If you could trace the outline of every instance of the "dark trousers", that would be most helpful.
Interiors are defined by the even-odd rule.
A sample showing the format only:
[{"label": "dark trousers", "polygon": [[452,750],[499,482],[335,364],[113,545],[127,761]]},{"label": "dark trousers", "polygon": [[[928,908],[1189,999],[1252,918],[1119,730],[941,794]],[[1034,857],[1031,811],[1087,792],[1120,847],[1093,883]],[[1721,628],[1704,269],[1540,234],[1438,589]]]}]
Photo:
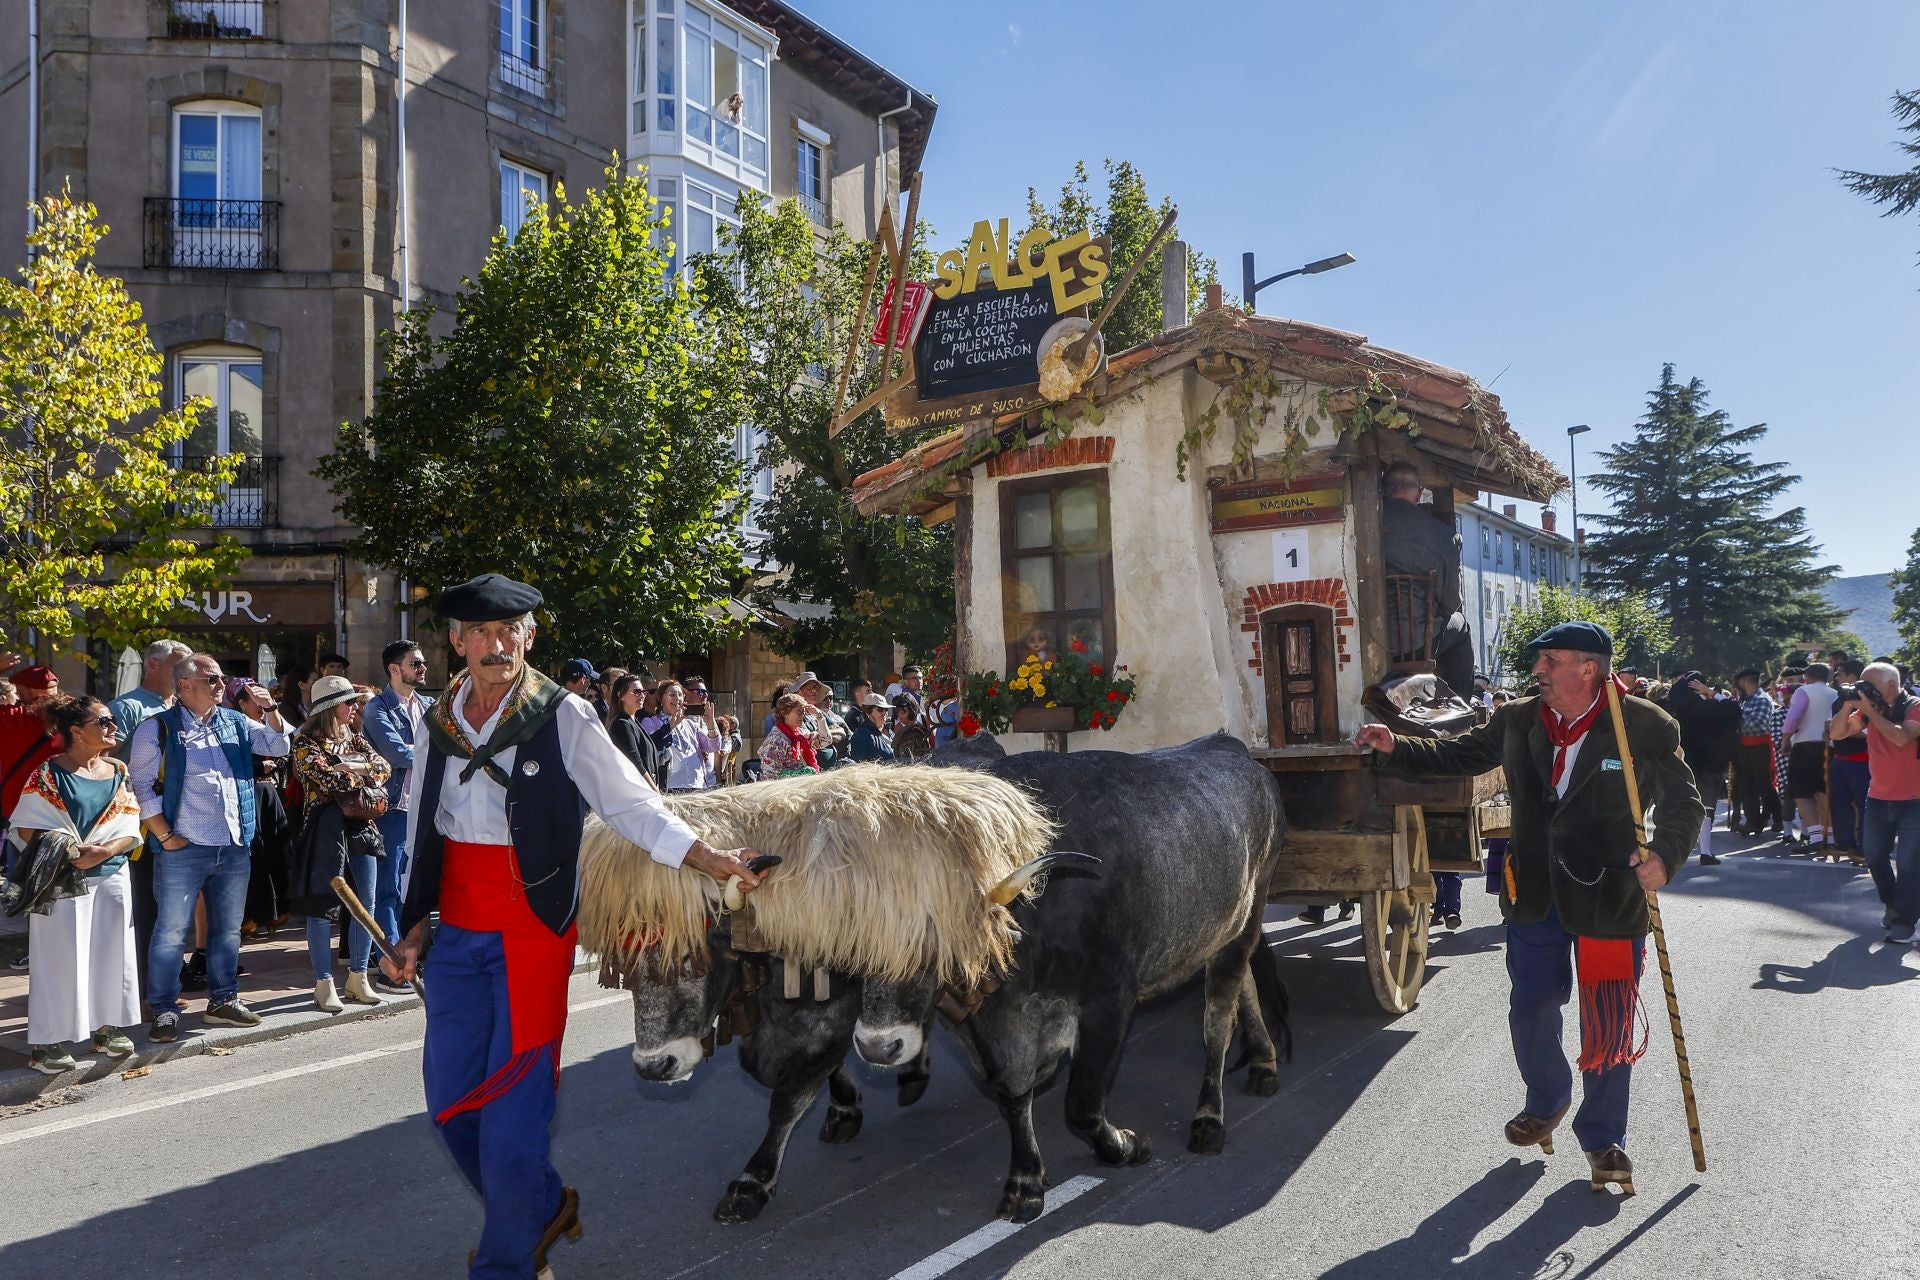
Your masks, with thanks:
[{"label": "dark trousers", "polygon": [[[533,1275],[532,1256],[545,1228],[559,1208],[563,1183],[550,1161],[550,1129],[557,1102],[557,1075],[542,1061],[525,1072],[510,1089],[478,1109],[459,1113],[437,1127],[452,1159],[483,1202],[484,1222],[470,1280],[522,1280]],[[428,1113],[434,1117],[464,1097],[513,1058],[506,960],[501,934],[470,931],[442,923],[436,931],[431,954],[432,998],[428,1006],[423,1068]]]},{"label": "dark trousers", "polygon": [[141,851],[141,856],[129,863],[132,918],[140,992],[144,995],[148,990],[148,953],[158,912],[153,873],[157,855],[148,843]]},{"label": "dark trousers", "polygon": [[1780,794],[1776,782],[1771,743],[1757,745],[1737,745],[1733,766],[1733,813],[1730,824],[1736,829],[1754,831],[1780,823],[1782,816]]},{"label": "dark trousers", "polygon": [[1829,770],[1830,841],[1837,849],[1861,851],[1864,826],[1864,809],[1869,782],[1869,766],[1866,760],[1852,761],[1835,756],[1830,761]]},{"label": "dark trousers", "polygon": [[1879,897],[1896,924],[1909,925],[1920,921],[1920,800],[1890,801],[1869,798],[1865,803],[1863,850]]},{"label": "dark trousers", "polygon": [[1457,915],[1461,914],[1462,890],[1462,877],[1460,873],[1446,872],[1433,874],[1436,893],[1433,912],[1438,916]]},{"label": "dark trousers", "polygon": [[[1562,1009],[1573,993],[1575,977],[1573,957],[1575,937],[1565,931],[1552,908],[1544,920],[1533,923],[1507,922],[1507,967],[1511,982],[1509,1022],[1516,1063],[1526,1088],[1525,1112],[1538,1117],[1552,1116],[1572,1100],[1572,1068],[1562,1046]],[[1571,1126],[1584,1151],[1599,1151],[1616,1144],[1625,1147],[1631,1065],[1619,1065],[1600,1072],[1582,1072],[1582,1099]],[[1635,975],[1640,976],[1644,961],[1644,941],[1635,942]]]}]

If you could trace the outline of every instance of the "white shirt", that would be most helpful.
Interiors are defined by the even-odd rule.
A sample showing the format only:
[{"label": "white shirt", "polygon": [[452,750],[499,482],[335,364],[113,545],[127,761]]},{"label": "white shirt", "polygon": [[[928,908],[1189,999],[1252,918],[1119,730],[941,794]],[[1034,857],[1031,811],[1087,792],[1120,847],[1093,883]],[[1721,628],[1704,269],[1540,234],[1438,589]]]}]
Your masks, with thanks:
[{"label": "white shirt", "polygon": [[[589,702],[569,692],[556,715],[563,765],[590,807],[612,828],[664,865],[678,867],[698,836],[666,808],[660,794],[612,742]],[[446,839],[478,844],[511,845],[505,789],[481,768],[464,784],[459,780],[466,762],[450,756],[444,769],[435,829]],[[416,765],[409,780],[407,848],[414,849],[431,734],[423,718],[415,739]],[[472,686],[463,685],[452,711],[473,744],[485,743],[495,729],[505,702],[482,725],[473,726],[464,714]],[[504,772],[512,774],[518,747],[496,753],[491,759]]]}]

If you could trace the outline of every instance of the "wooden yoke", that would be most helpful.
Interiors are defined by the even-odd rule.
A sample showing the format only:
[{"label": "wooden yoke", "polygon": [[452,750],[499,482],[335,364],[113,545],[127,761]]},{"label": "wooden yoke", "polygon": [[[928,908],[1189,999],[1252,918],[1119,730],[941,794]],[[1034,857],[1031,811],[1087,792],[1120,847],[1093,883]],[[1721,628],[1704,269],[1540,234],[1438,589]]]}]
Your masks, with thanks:
[{"label": "wooden yoke", "polygon": [[[917,373],[911,344],[904,351],[904,366],[897,377],[892,374],[895,347],[903,333],[907,286],[923,175],[915,172],[909,191],[903,230],[893,220],[891,201],[884,207],[868,263],[859,306],[850,332],[836,390],[833,415],[828,426],[830,437],[899,390],[913,384]],[[889,263],[894,300],[882,349],[880,381],[874,390],[853,405],[842,410],[852,371],[866,327],[866,321],[879,264],[884,253]]]}]

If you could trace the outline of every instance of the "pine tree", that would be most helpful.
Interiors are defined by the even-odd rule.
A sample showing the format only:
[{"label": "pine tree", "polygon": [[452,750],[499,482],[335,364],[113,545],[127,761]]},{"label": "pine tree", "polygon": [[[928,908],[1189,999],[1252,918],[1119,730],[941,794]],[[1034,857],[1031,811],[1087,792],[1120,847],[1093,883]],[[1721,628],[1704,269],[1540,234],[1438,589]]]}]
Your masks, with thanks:
[{"label": "pine tree", "polygon": [[1920,666],[1920,530],[1916,530],[1910,541],[1905,566],[1892,575],[1891,584],[1893,591],[1893,621],[1899,632],[1901,641],[1898,659],[1910,666]]},{"label": "pine tree", "polygon": [[1724,411],[1708,408],[1708,390],[1698,378],[1681,385],[1668,363],[1631,441],[1604,453],[1606,468],[1592,483],[1612,499],[1612,513],[1593,520],[1606,531],[1591,543],[1585,555],[1587,582],[1601,592],[1645,592],[1660,606],[1674,633],[1674,662],[1723,676],[1804,635],[1818,635],[1838,619],[1819,591],[1835,567],[1814,563],[1820,549],[1809,535],[1804,508],[1773,509],[1797,478],[1784,463],[1756,463],[1748,449],[1766,436],[1764,423],[1737,429]]},{"label": "pine tree", "polygon": [[1915,166],[1904,172],[1884,175],[1848,170],[1839,171],[1840,179],[1851,191],[1884,208],[1882,216],[1899,216],[1920,208],[1920,91],[1896,93],[1893,97],[1893,114],[1900,130],[1909,138],[1896,144],[1901,152],[1916,161]]}]

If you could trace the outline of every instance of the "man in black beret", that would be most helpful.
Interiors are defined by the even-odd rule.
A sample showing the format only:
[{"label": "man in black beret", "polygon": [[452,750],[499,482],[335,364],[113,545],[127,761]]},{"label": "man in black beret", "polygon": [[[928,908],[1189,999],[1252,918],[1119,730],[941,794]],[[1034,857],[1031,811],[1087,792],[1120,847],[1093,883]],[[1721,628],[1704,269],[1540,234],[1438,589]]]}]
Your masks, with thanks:
[{"label": "man in black beret", "polygon": [[1774,731],[1778,708],[1762,687],[1762,672],[1749,667],[1735,674],[1736,695],[1741,715],[1738,744],[1734,757],[1732,825],[1742,834],[1753,836],[1769,825],[1778,830],[1782,819],[1780,796],[1775,780]]},{"label": "man in black beret", "polygon": [[527,664],[542,598],[532,586],[489,573],[443,591],[437,608],[466,667],[423,719],[413,750],[407,847],[415,851],[403,892],[401,967],[382,962],[392,980],[407,981],[428,942],[428,916],[437,910],[423,1069],[429,1110],[457,1166],[481,1197],[485,1216],[480,1242],[469,1263],[470,1277],[527,1277],[545,1272],[547,1251],[564,1235],[579,1235],[578,1195],[561,1181],[548,1159],[568,990],[575,954],[578,852],[588,809],[660,863],[754,888],[753,849],[712,849],[667,809],[656,789],[614,745],[591,706]]},{"label": "man in black beret", "polygon": [[1356,741],[1376,751],[1375,767],[1421,776],[1472,776],[1504,767],[1514,823],[1501,892],[1511,983],[1509,1026],[1527,1099],[1505,1130],[1509,1143],[1551,1151],[1552,1134],[1572,1103],[1572,1074],[1561,1046],[1562,1007],[1579,979],[1583,1099],[1572,1124],[1596,1180],[1631,1184],[1632,1167],[1625,1151],[1630,1068],[1645,1050],[1647,1021],[1637,993],[1649,920],[1646,897],[1678,873],[1696,839],[1704,812],[1672,718],[1643,698],[1621,697],[1622,712],[1644,804],[1657,806],[1648,846],[1636,846],[1636,817],[1629,809],[1624,772],[1602,682],[1611,676],[1612,638],[1603,626],[1580,621],[1559,624],[1532,640],[1539,694],[1501,705],[1488,723],[1450,740],[1398,737],[1382,725],[1364,725]]}]

